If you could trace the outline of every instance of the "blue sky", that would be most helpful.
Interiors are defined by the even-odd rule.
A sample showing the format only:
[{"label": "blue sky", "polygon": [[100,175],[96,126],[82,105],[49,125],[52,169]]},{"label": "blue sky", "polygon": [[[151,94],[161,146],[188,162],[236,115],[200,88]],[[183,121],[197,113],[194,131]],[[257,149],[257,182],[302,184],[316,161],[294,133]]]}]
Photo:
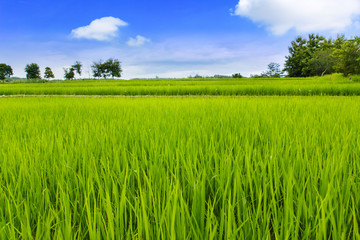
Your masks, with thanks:
[{"label": "blue sky", "polygon": [[273,62],[284,63],[290,43],[298,35],[305,36],[310,33],[320,33],[328,37],[333,37],[340,33],[344,33],[349,37],[357,35],[360,30],[360,0],[210,0],[206,1],[174,0],[160,0],[156,1],[134,0],[47,1],[43,0],[0,0],[0,62],[13,66],[15,76],[25,77],[24,69],[26,64],[34,62],[39,64],[42,71],[48,66],[52,68],[57,78],[63,78],[63,68],[69,66],[78,60],[84,64],[83,77],[89,77],[91,63],[100,59],[117,58],[122,62],[123,78],[184,77],[197,74],[206,75],[222,74],[227,75],[239,72],[246,76],[264,71],[268,63]]}]

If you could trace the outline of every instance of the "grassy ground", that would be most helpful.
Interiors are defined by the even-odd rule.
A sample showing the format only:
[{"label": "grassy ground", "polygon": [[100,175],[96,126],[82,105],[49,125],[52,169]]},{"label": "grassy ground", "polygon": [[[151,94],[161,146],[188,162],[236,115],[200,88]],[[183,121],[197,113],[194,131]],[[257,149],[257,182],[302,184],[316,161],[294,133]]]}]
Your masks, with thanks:
[{"label": "grassy ground", "polygon": [[255,96],[272,95],[292,95],[307,96],[318,95],[341,96],[360,96],[360,76],[354,76],[350,82],[348,78],[335,74],[332,76],[305,78],[269,79],[163,79],[141,80],[103,80],[69,81],[41,83],[24,83],[0,84],[0,95],[99,95],[190,95],[251,95]]},{"label": "grassy ground", "polygon": [[360,101],[359,97],[275,97],[153,98],[4,98],[0,99],[0,239],[7,239],[203,239],[359,239],[360,179]]}]

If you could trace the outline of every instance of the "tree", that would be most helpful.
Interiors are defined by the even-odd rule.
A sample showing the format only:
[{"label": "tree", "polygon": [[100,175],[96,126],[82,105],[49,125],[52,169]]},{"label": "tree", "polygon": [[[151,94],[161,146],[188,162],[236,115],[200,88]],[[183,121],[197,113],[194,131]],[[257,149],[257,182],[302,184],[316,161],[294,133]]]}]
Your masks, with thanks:
[{"label": "tree", "polygon": [[45,79],[55,78],[55,77],[50,67],[46,67],[45,69],[44,76]]},{"label": "tree", "polygon": [[303,55],[304,57],[302,61],[303,66],[302,71],[302,76],[305,77],[313,76],[310,71],[310,67],[311,65],[309,63],[314,56],[315,53],[320,50],[324,49],[331,48],[331,40],[330,38],[330,43],[327,41],[325,37],[319,35],[309,34],[309,38],[307,41],[306,47],[305,51]]},{"label": "tree", "polygon": [[81,62],[77,61],[76,60],[75,64],[74,64],[71,66],[75,71],[77,73],[81,76],[82,70],[82,66]]},{"label": "tree", "polygon": [[243,78],[243,77],[240,73],[236,73],[232,75],[232,78]]},{"label": "tree", "polygon": [[26,78],[29,79],[41,79],[40,70],[40,69],[39,65],[35,63],[30,63],[32,64],[27,64],[25,70],[26,74]]},{"label": "tree", "polygon": [[228,79],[233,77],[231,76],[225,75],[215,74],[214,76],[210,77],[207,76],[207,78],[224,79]]},{"label": "tree", "polygon": [[285,66],[284,71],[286,71],[290,77],[305,77],[310,76],[310,71],[308,67],[310,59],[312,58],[315,51],[321,48],[328,43],[324,37],[319,35],[309,34],[308,40],[304,39],[298,36],[296,40],[291,42],[291,46],[289,47],[289,51],[290,55],[286,57]]},{"label": "tree", "polygon": [[355,39],[345,41],[342,45],[341,48],[336,50],[335,53],[337,57],[338,55],[339,60],[335,68],[339,72],[346,76],[354,74],[360,74],[360,38],[358,37],[353,38]]},{"label": "tree", "polygon": [[75,69],[71,67],[72,68],[64,68],[64,77],[66,80],[70,80],[74,79],[75,75]]},{"label": "tree", "polygon": [[291,42],[291,46],[289,47],[289,51],[290,55],[286,57],[285,66],[284,71],[288,72],[289,77],[297,77],[302,75],[302,69],[303,67],[301,63],[302,61],[302,57],[303,49],[305,49],[306,41],[306,40],[299,36],[296,40]]},{"label": "tree", "polygon": [[269,76],[264,72],[260,73],[262,74],[252,74],[251,73],[250,78],[269,78]]},{"label": "tree", "polygon": [[3,63],[1,64],[0,65],[0,80],[5,81],[6,77],[11,77],[9,76],[13,75],[13,68],[12,70],[11,66],[7,65]]},{"label": "tree", "polygon": [[204,77],[198,74],[197,74],[194,76],[189,78],[204,78]]},{"label": "tree", "polygon": [[268,70],[265,74],[269,77],[274,78],[280,78],[281,75],[280,64],[272,62],[273,63],[268,64]]},{"label": "tree", "polygon": [[307,69],[310,75],[313,76],[322,76],[325,74],[335,73],[336,58],[333,54],[333,49],[329,48],[327,49],[322,49],[314,53],[312,58],[309,60]]},{"label": "tree", "polygon": [[93,72],[93,76],[96,78],[104,77],[104,78],[107,76],[103,76],[104,72],[104,68],[103,65],[102,60],[97,61],[99,62],[93,62],[93,65],[92,63],[91,68]]},{"label": "tree", "polygon": [[110,58],[104,64],[105,72],[113,78],[116,77],[121,77],[122,70],[121,67],[121,63],[118,59],[114,59]]},{"label": "tree", "polygon": [[305,77],[318,75],[319,76],[329,73],[339,72],[346,76],[354,74],[360,74],[360,38],[356,37],[350,40],[347,40],[344,35],[338,35],[336,40],[328,39],[318,35],[310,34],[308,40],[299,37],[291,43],[291,47],[289,47],[289,51],[290,55],[286,57],[285,67],[284,71],[287,71],[290,77]]},{"label": "tree", "polygon": [[109,59],[103,63],[101,60],[97,62],[93,62],[93,63],[91,66],[93,72],[93,76],[96,78],[100,78],[101,77],[105,79],[110,76],[113,78],[116,77],[121,77],[122,70],[121,68],[120,61],[117,59],[111,59],[113,58]]}]

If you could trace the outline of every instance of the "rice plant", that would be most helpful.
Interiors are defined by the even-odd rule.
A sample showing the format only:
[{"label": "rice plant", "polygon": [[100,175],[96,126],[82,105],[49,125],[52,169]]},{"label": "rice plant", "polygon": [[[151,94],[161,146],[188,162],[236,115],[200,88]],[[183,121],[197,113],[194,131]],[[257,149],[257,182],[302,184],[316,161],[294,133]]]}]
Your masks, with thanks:
[{"label": "rice plant", "polygon": [[251,79],[165,79],[133,80],[102,80],[70,81],[38,83],[24,83],[0,84],[0,95],[102,95],[123,95],[127,96],[146,95],[168,96],[169,95],[209,95],[213,96],[222,95],[262,96],[272,95],[283,96],[312,96],[316,95],[339,96],[360,96],[360,82],[356,80],[360,77],[358,76],[353,76],[353,81],[339,75],[335,74],[332,76],[305,78]]},{"label": "rice plant", "polygon": [[40,98],[0,98],[0,239],[254,239],[359,239],[360,177],[360,102],[358,97],[260,97],[108,98],[86,98],[44,97]]}]

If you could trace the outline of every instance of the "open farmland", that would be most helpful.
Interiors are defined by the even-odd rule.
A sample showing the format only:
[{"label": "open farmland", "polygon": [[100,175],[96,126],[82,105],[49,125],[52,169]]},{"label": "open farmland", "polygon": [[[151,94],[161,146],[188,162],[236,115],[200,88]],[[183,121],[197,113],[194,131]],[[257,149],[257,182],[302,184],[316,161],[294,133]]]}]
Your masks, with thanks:
[{"label": "open farmland", "polygon": [[265,95],[292,95],[307,96],[318,95],[341,96],[360,96],[360,76],[353,76],[352,81],[338,74],[331,76],[305,78],[249,79],[160,79],[138,80],[90,80],[66,81],[42,83],[34,83],[30,84],[26,83],[0,84],[0,95],[124,95],[128,96],[141,95],[230,95],[264,96]]},{"label": "open farmland", "polygon": [[[288,96],[284,97],[214,97],[154,98],[70,98],[58,97],[0,98],[0,239],[7,239],[207,239],[359,239],[360,181],[360,97],[310,97]],[[98,94],[116,94],[131,87],[116,87],[117,81],[102,85],[95,80],[88,88],[75,86],[80,82],[57,84],[5,84],[0,86],[2,94],[86,94],[86,91]],[[360,85],[338,81],[333,88],[360,89]],[[313,87],[311,83],[294,80],[293,84],[285,84],[285,88],[298,88],[297,84]],[[324,89],[332,89],[329,81],[324,84]]]}]

